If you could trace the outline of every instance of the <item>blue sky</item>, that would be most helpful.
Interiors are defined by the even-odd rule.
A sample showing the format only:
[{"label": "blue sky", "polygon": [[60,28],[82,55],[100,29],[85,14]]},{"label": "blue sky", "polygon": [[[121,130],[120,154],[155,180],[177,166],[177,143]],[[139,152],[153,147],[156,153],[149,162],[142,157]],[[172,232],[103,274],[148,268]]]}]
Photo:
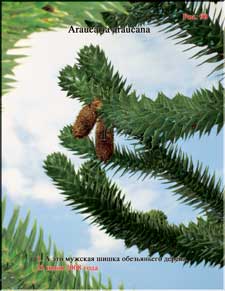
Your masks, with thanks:
[{"label": "blue sky", "polygon": [[[33,33],[27,40],[23,40],[18,43],[27,47],[19,50],[29,56],[20,60],[20,64],[15,69],[15,77],[17,81],[15,88],[3,98],[3,190],[7,197],[8,207],[7,220],[10,215],[15,204],[20,204],[22,218],[30,208],[32,219],[37,218],[38,222],[45,230],[46,239],[49,233],[59,249],[64,250],[64,255],[121,256],[146,256],[146,252],[139,254],[136,248],[125,250],[122,240],[116,240],[106,235],[95,226],[89,225],[87,221],[82,221],[84,217],[71,211],[64,203],[62,197],[43,171],[42,164],[47,155],[55,151],[62,151],[73,160],[77,169],[82,162],[78,157],[74,157],[59,145],[57,135],[64,126],[73,122],[81,107],[77,101],[66,98],[66,94],[59,89],[57,77],[60,69],[66,65],[74,63],[79,49],[88,44],[99,44],[114,65],[139,94],[144,93],[149,97],[155,99],[158,91],[162,91],[169,97],[173,97],[178,91],[189,96],[198,88],[210,88],[217,83],[215,78],[206,78],[207,75],[215,66],[207,64],[199,67],[195,67],[201,60],[188,60],[194,51],[183,53],[186,46],[174,45],[174,41],[166,39],[166,35],[151,27],[151,34],[124,34],[99,36],[92,34],[68,34],[66,29],[62,29],[49,32]],[[105,281],[110,275],[115,289],[122,280],[127,289],[222,289],[222,270],[201,265],[197,267],[184,266],[180,263],[108,263],[98,265]],[[125,176],[121,178],[117,175],[113,178],[126,194],[126,199],[131,201],[134,208],[141,210],[160,209],[166,213],[170,222],[177,223],[187,223],[191,220],[195,220],[198,213],[187,206],[179,204],[176,199],[166,187],[158,181],[152,179],[141,181],[133,177]],[[223,168],[222,154],[223,148],[223,138],[222,131],[217,137],[214,129],[210,136],[204,136],[200,139],[196,136],[187,141],[179,140],[179,144],[184,152],[192,155],[194,161],[200,160],[219,176],[222,176]],[[117,143],[121,142],[121,138],[116,138]],[[10,52],[15,53],[16,49]]]}]

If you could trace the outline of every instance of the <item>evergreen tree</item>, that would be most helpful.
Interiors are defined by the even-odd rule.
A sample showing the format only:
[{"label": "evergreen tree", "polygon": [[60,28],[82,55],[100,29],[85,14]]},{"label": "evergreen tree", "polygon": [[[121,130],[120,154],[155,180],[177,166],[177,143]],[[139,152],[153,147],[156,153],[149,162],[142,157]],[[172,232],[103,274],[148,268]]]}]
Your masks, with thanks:
[{"label": "evergreen tree", "polygon": [[[52,245],[51,237],[49,237],[48,245],[46,245],[42,228],[39,229],[39,234],[37,238],[37,221],[34,222],[29,234],[27,233],[30,217],[30,211],[26,216],[25,220],[19,219],[19,207],[15,207],[7,227],[2,227],[2,276],[1,280],[3,289],[81,289],[112,290],[112,284],[110,278],[108,278],[108,284],[102,284],[101,273],[98,273],[98,278],[91,276],[90,271],[68,271],[66,261],[49,261],[46,257],[63,258],[64,256],[63,252],[58,250],[55,244]],[[41,259],[40,264],[44,266],[62,266],[66,270],[56,271],[38,270],[38,255]],[[6,210],[6,199],[5,197],[1,203],[2,215],[2,223],[3,223]],[[123,289],[122,283],[119,288]]]},{"label": "evergreen tree", "polygon": [[114,11],[124,11],[124,9],[119,2],[111,3],[113,2],[105,2],[103,6],[100,2],[74,2],[60,1],[56,2],[38,1],[31,1],[27,2],[21,1],[3,1],[2,8],[2,56],[2,73],[3,77],[2,82],[2,93],[5,94],[11,90],[15,81],[13,70],[17,63],[17,59],[25,55],[13,54],[8,54],[8,51],[16,46],[16,48],[21,48],[16,44],[19,40],[27,38],[30,34],[34,32],[50,30],[61,27],[67,28],[72,24],[81,26],[85,25],[84,20],[87,19],[91,21],[95,21],[100,23],[103,21],[100,12],[105,10],[113,12]]},{"label": "evergreen tree", "polygon": [[[101,103],[92,113],[97,115],[97,119],[103,121],[106,129],[105,134],[102,138],[107,140],[109,131],[124,135],[137,141],[134,150],[117,145],[112,155],[105,159],[100,159],[96,148],[99,137],[96,133],[97,142],[93,142],[87,135],[75,137],[73,125],[65,126],[61,131],[59,136],[62,145],[74,153],[88,160],[82,166],[79,170],[75,171],[72,163],[64,154],[54,153],[48,156],[44,163],[45,170],[65,197],[72,209],[86,214],[109,235],[119,239],[123,239],[127,247],[135,246],[141,251],[148,249],[150,257],[157,252],[161,256],[168,254],[174,257],[181,257],[185,259],[185,263],[196,264],[202,263],[222,267],[224,263],[223,256],[223,192],[221,180],[217,181],[215,175],[210,175],[208,167],[204,168],[199,161],[195,167],[192,158],[183,153],[174,143],[180,138],[186,139],[197,133],[201,136],[210,133],[213,127],[217,126],[217,134],[221,131],[223,124],[223,87],[221,83],[211,89],[198,89],[190,98],[180,93],[170,99],[161,92],[154,101],[144,95],[138,96],[130,87],[119,73],[114,71],[113,67],[106,57],[103,51],[97,46],[90,45],[81,49],[77,63],[72,66],[67,66],[60,72],[59,83],[69,98],[76,98],[91,109],[96,99]],[[179,28],[176,38],[182,38],[182,43],[191,43],[195,46],[204,46],[197,56],[201,56],[216,53],[215,57],[211,57],[206,61],[220,64],[214,69],[219,72],[223,59],[223,53],[221,49],[222,39],[222,28],[219,20],[220,14],[217,19],[199,20],[195,22],[184,22],[181,15],[186,12],[190,14],[206,12],[201,4],[196,6],[191,4],[171,2],[155,2],[130,4],[126,13],[105,13],[105,21],[110,27],[150,23],[157,25],[169,23],[169,31]],[[202,211],[202,217],[197,218],[197,223],[191,222],[186,226],[182,224],[176,225],[169,223],[166,216],[162,211],[154,210],[145,212],[133,210],[131,204],[124,202],[124,195],[117,185],[108,179],[105,172],[109,169],[122,172],[120,175],[140,173],[140,177],[147,178],[158,178],[172,184],[169,188],[178,196],[180,201]],[[94,125],[87,122],[85,116],[79,126],[89,127],[87,133]],[[93,26],[100,24],[88,23]]]},{"label": "evergreen tree", "polygon": [[[193,49],[197,46],[202,49],[192,56],[192,58],[197,58],[214,54],[205,60],[202,64],[207,62],[212,63],[219,63],[211,73],[223,70],[224,61],[223,38],[223,29],[224,23],[222,8],[216,16],[216,9],[212,19],[208,18],[211,3],[207,4],[203,2],[197,1],[190,2],[186,1],[180,2],[171,1],[149,2],[137,2],[132,5],[126,4],[126,12],[122,11],[107,11],[101,13],[104,23],[100,22],[87,20],[85,21],[88,26],[103,28],[107,27],[111,28],[128,26],[132,27],[145,24],[149,24],[157,26],[164,25],[168,25],[160,30],[166,33],[170,33],[169,37],[178,40],[177,44],[192,44],[194,45],[185,50],[186,51]],[[198,16],[195,21],[188,21],[182,17],[186,14]],[[205,19],[204,15],[208,16]],[[216,3],[218,1],[212,1]]]}]

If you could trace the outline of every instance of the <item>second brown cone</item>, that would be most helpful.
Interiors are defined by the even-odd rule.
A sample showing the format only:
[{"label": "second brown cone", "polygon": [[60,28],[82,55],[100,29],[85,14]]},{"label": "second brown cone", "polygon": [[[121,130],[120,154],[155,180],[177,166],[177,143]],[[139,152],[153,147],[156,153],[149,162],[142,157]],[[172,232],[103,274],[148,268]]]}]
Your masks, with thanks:
[{"label": "second brown cone", "polygon": [[98,158],[100,160],[105,162],[110,159],[113,154],[114,148],[114,136],[113,129],[110,129],[106,128],[104,123],[102,119],[98,119],[97,122],[96,127],[95,138],[95,142],[96,154]]}]

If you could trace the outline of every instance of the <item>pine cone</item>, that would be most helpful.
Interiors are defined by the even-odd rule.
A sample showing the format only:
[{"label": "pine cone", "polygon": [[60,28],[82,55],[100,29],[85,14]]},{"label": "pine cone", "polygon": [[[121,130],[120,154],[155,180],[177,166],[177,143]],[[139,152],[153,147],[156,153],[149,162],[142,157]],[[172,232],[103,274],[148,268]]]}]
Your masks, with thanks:
[{"label": "pine cone", "polygon": [[96,110],[100,108],[102,103],[101,102],[100,100],[96,99],[91,103],[83,107],[79,113],[75,122],[73,126],[73,133],[74,137],[78,138],[82,138],[88,135],[94,126],[95,123],[97,119],[97,114]]},{"label": "pine cone", "polygon": [[114,138],[113,129],[108,129],[106,128],[102,119],[100,119],[97,121],[96,130],[95,140],[96,154],[97,156],[100,160],[105,162],[110,159],[113,153],[114,149]]}]

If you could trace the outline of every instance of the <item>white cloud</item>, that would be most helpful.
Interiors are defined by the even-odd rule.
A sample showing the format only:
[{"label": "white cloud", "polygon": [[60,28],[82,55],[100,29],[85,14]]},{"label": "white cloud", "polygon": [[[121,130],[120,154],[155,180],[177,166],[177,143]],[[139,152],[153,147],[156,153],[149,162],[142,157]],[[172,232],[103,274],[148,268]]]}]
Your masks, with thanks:
[{"label": "white cloud", "polygon": [[62,195],[60,195],[58,190],[57,190],[55,186],[48,182],[44,182],[40,180],[40,181],[33,186],[32,189],[31,195],[33,196],[34,195],[36,199],[38,199],[48,204],[56,203],[60,202],[61,204],[63,199]]},{"label": "white cloud", "polygon": [[123,191],[124,194],[125,192],[126,197],[125,201],[131,201],[132,208],[137,210],[144,211],[150,210],[150,209],[156,207],[155,203],[159,196],[160,196],[160,192],[155,190],[151,189],[151,183],[148,181],[135,181],[136,179],[131,178],[131,182],[127,181],[125,183],[121,182],[123,181],[117,180],[117,183]]},{"label": "white cloud", "polygon": [[12,198],[13,198],[17,201],[19,201],[27,198],[28,194],[25,189],[29,186],[29,180],[25,178],[20,171],[18,169],[14,168],[10,168],[3,171],[2,178],[3,184],[11,194],[10,194]]},{"label": "white cloud", "polygon": [[90,247],[85,249],[79,249],[76,253],[77,257],[88,256],[98,256],[109,255],[113,253],[117,252],[123,249],[123,241],[121,240],[115,239],[109,236],[102,231],[98,229],[98,227],[94,225],[91,225],[88,229]]},{"label": "white cloud", "polygon": [[27,199],[31,199],[35,198],[36,199],[44,202],[47,204],[62,202],[63,198],[59,193],[56,188],[48,181],[44,181],[38,178],[33,181],[33,177],[30,178],[22,173],[19,169],[15,168],[9,168],[3,170],[2,178],[4,187],[5,187],[13,200],[17,202],[15,203],[20,205],[23,204]]}]

